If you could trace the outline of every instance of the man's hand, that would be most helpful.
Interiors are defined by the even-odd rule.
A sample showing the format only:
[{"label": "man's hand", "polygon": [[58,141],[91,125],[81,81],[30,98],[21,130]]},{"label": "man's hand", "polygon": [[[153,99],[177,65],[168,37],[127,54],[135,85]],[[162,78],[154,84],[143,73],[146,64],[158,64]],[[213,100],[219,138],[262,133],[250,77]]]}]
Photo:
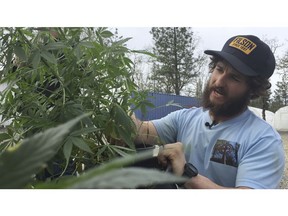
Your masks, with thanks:
[{"label": "man's hand", "polygon": [[163,166],[166,167],[170,165],[174,174],[179,176],[183,176],[182,175],[184,171],[184,166],[186,162],[186,161],[183,150],[183,144],[179,142],[176,143],[164,145],[162,150],[159,152],[158,159],[159,163]]}]

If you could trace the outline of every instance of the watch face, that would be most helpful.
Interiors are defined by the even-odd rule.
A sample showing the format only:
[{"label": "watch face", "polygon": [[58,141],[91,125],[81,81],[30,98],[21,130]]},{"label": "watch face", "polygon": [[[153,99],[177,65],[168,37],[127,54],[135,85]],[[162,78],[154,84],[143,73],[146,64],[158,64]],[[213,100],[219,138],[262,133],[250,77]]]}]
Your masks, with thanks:
[{"label": "watch face", "polygon": [[186,163],[184,167],[184,175],[190,178],[193,177],[197,176],[198,175],[198,171],[196,167],[190,163]]}]

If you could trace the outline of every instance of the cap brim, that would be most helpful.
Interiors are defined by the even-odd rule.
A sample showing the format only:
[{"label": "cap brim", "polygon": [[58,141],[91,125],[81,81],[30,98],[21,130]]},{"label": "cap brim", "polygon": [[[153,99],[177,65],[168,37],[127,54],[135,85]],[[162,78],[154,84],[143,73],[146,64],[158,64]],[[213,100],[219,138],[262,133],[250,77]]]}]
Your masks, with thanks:
[{"label": "cap brim", "polygon": [[252,69],[245,64],[237,58],[234,56],[228,53],[222,51],[206,50],[205,49],[204,53],[209,55],[216,56],[217,56],[224,59],[225,60],[235,69],[239,72],[247,76],[257,76],[258,74]]}]

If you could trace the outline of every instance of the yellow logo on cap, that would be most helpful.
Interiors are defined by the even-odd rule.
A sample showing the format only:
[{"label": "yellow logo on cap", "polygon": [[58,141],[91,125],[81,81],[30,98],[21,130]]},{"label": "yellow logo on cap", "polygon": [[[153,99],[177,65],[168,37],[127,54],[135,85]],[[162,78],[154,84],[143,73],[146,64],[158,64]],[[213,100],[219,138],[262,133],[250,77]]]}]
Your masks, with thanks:
[{"label": "yellow logo on cap", "polygon": [[240,50],[241,51],[248,55],[258,46],[250,40],[244,37],[237,37],[228,45],[230,46]]}]

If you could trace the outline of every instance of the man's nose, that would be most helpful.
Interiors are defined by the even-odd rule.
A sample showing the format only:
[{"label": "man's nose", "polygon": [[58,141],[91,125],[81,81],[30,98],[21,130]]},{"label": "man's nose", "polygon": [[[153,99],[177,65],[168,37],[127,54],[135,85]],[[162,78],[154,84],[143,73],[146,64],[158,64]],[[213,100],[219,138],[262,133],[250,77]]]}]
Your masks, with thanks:
[{"label": "man's nose", "polygon": [[214,85],[218,87],[222,87],[226,85],[227,77],[226,73],[221,73],[223,74],[218,75],[215,79]]}]

